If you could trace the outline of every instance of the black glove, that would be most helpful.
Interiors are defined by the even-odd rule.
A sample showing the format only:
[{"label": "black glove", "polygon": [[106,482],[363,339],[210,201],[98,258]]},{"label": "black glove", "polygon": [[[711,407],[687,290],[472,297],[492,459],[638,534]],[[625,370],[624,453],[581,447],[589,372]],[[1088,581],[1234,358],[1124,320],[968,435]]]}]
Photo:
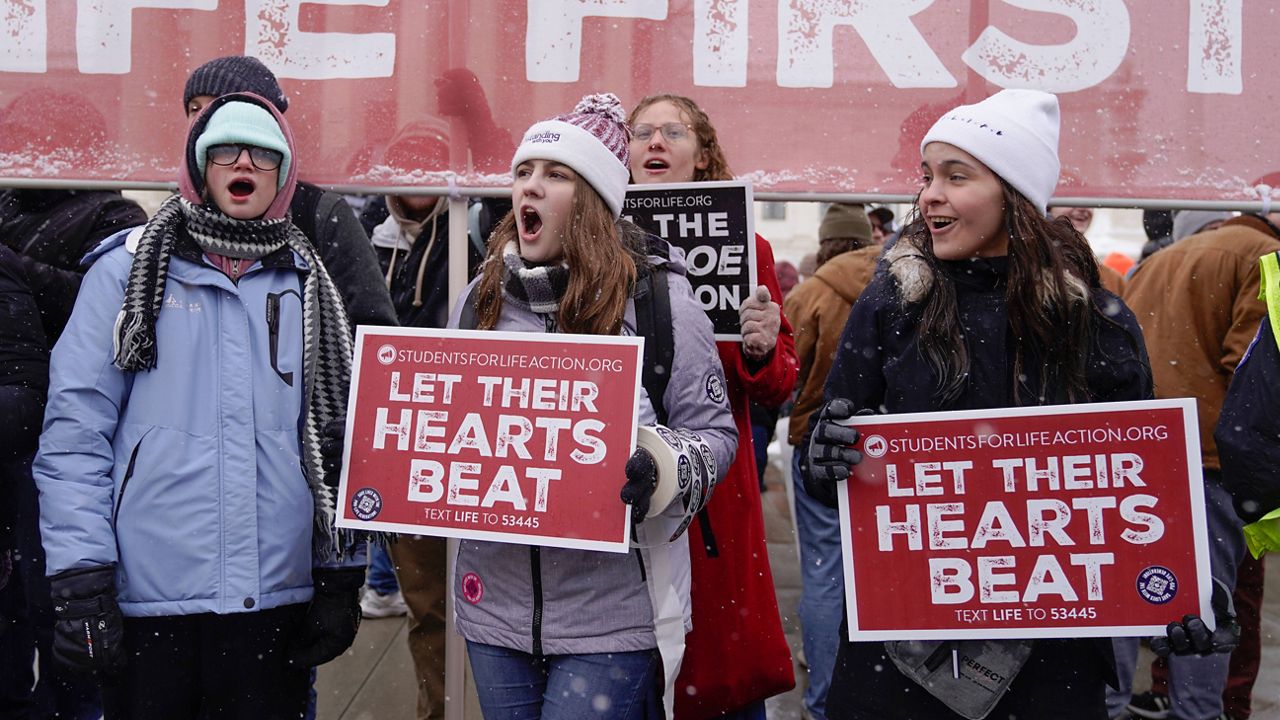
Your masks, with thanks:
[{"label": "black glove", "polygon": [[365,576],[364,568],[313,569],[314,595],[301,627],[289,645],[288,660],[296,666],[313,667],[321,665],[341,655],[351,646],[356,637],[361,618],[359,599]]},{"label": "black glove", "polygon": [[1166,629],[1166,637],[1155,637],[1150,640],[1151,649],[1161,656],[1194,654],[1204,656],[1216,653],[1230,654],[1240,642],[1241,628],[1237,622],[1230,590],[1221,582],[1214,578],[1211,605],[1216,623],[1215,631],[1210,632],[1200,616],[1192,614],[1184,615],[1182,621],[1169,623]]},{"label": "black glove", "polygon": [[[322,430],[322,438],[319,450],[323,458],[322,466],[327,475],[339,472],[341,468],[345,443],[345,436],[346,416],[344,415],[330,421]],[[332,485],[337,486],[336,481]]]},{"label": "black glove", "polygon": [[625,472],[627,480],[620,492],[621,501],[631,506],[632,525],[636,525],[644,521],[648,514],[651,498],[655,491],[657,483],[657,468],[653,457],[647,450],[638,447],[627,462]]},{"label": "black glove", "polygon": [[55,616],[52,652],[56,659],[74,670],[111,674],[121,668],[126,658],[123,645],[123,619],[117,603],[115,585],[115,564],[109,564],[65,571],[50,577],[51,593]]},{"label": "black glove", "polygon": [[805,490],[813,498],[826,506],[834,508],[838,506],[836,483],[849,477],[853,466],[861,461],[863,455],[852,447],[859,441],[859,432],[854,428],[841,425],[836,421],[848,419],[854,415],[851,402],[842,398],[831,399],[820,411],[819,417],[811,435],[807,456],[807,471],[803,476]]}]

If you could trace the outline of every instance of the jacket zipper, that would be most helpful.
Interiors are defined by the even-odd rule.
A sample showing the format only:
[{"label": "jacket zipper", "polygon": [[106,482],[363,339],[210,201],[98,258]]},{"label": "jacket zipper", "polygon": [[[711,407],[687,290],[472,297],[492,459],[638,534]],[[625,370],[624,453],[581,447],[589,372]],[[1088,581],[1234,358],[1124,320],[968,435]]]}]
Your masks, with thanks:
[{"label": "jacket zipper", "polygon": [[112,528],[116,526],[124,495],[128,484],[134,473],[136,461],[143,438],[140,438],[131,452],[130,458],[125,473],[112,515]]},{"label": "jacket zipper", "polygon": [[542,656],[542,632],[543,598],[541,571],[540,546],[530,546],[533,601],[533,611],[531,627],[532,637],[532,655],[537,656]]}]

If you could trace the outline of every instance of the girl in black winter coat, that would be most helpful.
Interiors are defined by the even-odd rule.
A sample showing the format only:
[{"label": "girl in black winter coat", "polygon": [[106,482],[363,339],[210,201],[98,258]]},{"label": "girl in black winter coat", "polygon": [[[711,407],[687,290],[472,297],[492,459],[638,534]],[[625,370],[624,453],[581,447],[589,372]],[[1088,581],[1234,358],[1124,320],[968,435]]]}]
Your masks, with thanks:
[{"label": "girl in black winter coat", "polygon": [[[1044,210],[1058,179],[1058,102],[1052,94],[1008,89],[978,104],[958,107],[940,118],[921,143],[922,186],[917,203],[917,217],[885,254],[876,278],[855,303],[825,387],[825,404],[812,429],[808,488],[815,497],[834,499],[834,485],[860,457],[849,445],[851,431],[831,422],[861,411],[897,413],[1151,399],[1150,369],[1139,325],[1124,303],[1100,287],[1096,262],[1086,241],[1067,222],[1048,219]],[[1105,720],[1104,683],[1115,674],[1109,640],[1014,640],[986,644],[991,653],[1002,655],[1013,681],[976,706],[962,703],[942,682],[928,690],[897,668],[890,644],[843,642],[839,651],[827,704],[827,718],[914,720],[967,717]]]}]

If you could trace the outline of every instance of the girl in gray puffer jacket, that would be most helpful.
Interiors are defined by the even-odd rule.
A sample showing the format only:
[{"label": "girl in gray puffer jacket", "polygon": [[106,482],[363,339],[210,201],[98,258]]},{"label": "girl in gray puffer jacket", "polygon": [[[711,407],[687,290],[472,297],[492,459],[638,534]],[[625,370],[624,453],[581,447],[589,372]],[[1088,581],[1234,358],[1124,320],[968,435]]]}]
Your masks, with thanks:
[{"label": "girl in gray puffer jacket", "polygon": [[[463,296],[474,298],[474,327],[485,331],[636,335],[635,292],[649,274],[666,273],[675,354],[662,402],[669,426],[707,462],[706,487],[693,483],[666,508],[648,508],[654,487],[653,460],[638,449],[618,482],[622,502],[631,503],[637,545],[630,555],[463,540],[456,563],[456,625],[466,640],[484,715],[490,718],[642,718],[659,713],[656,678],[676,678],[689,625],[687,522],[705,502],[734,456],[737,438],[709,320],[693,298],[681,255],[619,220],[628,177],[628,135],[620,103],[612,94],[586,97],[572,112],[531,126],[513,159],[513,211],[494,229],[480,276]],[[640,423],[655,422],[654,403],[645,394],[638,409]],[[458,302],[449,327],[458,327],[464,303]],[[670,715],[671,692],[663,704]]]}]

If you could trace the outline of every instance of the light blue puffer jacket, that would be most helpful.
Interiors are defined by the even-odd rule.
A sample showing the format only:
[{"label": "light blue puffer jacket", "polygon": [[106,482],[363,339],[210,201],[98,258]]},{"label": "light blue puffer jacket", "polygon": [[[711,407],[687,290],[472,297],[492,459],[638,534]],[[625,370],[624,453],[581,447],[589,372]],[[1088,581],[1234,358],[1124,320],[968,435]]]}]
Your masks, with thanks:
[{"label": "light blue puffer jacket", "polygon": [[53,353],[49,401],[34,473],[41,495],[41,527],[49,574],[116,561],[120,608],[126,616],[245,612],[307,601],[311,598],[313,497],[301,469],[299,424],[303,398],[301,279],[306,267],[296,254],[283,249],[254,264],[236,284],[190,248],[174,250],[157,328],[157,366],[148,372],[125,373],[113,366],[113,329],[133,258],[123,232],[105,241],[83,283],[71,320]]}]

